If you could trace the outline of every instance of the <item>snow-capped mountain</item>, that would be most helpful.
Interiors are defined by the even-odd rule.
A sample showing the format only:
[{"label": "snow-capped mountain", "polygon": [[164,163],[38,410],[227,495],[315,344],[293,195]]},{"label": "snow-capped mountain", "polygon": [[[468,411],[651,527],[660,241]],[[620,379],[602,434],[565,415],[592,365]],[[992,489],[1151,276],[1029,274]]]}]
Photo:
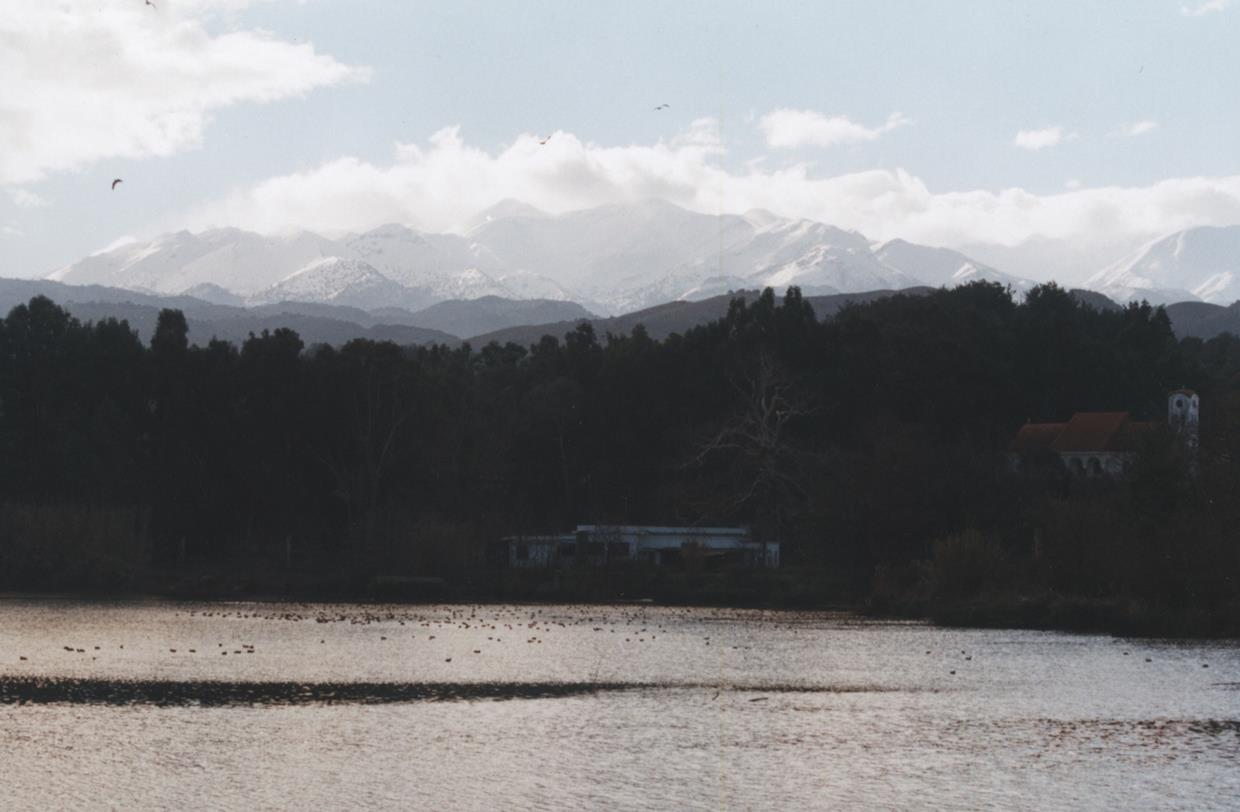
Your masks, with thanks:
[{"label": "snow-capped mountain", "polygon": [[489,247],[507,268],[538,273],[610,312],[623,312],[681,298],[703,298],[731,289],[799,285],[809,294],[905,287],[922,284],[917,278],[884,265],[874,255],[865,236],[811,221],[781,219],[768,212],[718,216],[695,213],[660,200],[608,206],[552,217],[514,217],[488,221],[471,231],[469,238]]},{"label": "snow-capped mountain", "polygon": [[633,306],[644,307],[675,299],[702,299],[732,290],[771,287],[782,290],[794,284],[810,295],[908,287],[923,284],[920,280],[881,262],[872,251],[868,240],[861,234],[806,220],[783,220],[768,212],[752,212],[740,218],[729,217],[718,218],[716,247],[639,289],[637,296],[630,296]]},{"label": "snow-capped mountain", "polygon": [[702,299],[732,290],[798,285],[809,295],[959,284],[976,279],[995,280],[1021,290],[1030,284],[955,252],[896,240],[877,247],[861,234],[814,221],[785,219],[766,211],[717,216],[690,211],[663,201],[655,200],[550,215],[511,200],[486,210],[467,234],[430,234],[395,223],[332,240],[306,231],[289,236],[264,236],[235,229],[218,229],[197,234],[180,232],[98,253],[55,273],[52,278],[71,284],[96,284],[169,294],[199,291],[218,301],[232,294],[251,304],[298,300],[378,307],[421,308],[440,301],[488,296],[580,302],[594,312],[621,313],[680,299]]},{"label": "snow-capped mountain", "polygon": [[392,306],[417,310],[434,302],[434,296],[426,289],[403,286],[393,281],[362,260],[327,257],[312,262],[269,287],[249,297],[248,305],[271,304],[288,301],[313,302],[344,305],[368,309]]},{"label": "snow-capped mountain", "polygon": [[1150,243],[1131,256],[1104,269],[1086,281],[1086,286],[1121,302],[1133,299],[1146,299],[1155,304],[1198,300],[1225,305],[1240,299],[1240,226],[1217,227],[1205,226],[1181,231]]},{"label": "snow-capped mountain", "polygon": [[400,224],[388,224],[359,235],[348,236],[341,241],[349,256],[365,261],[394,281],[407,286],[433,288],[444,283],[445,278],[467,268],[488,271],[500,269],[502,265],[485,247],[457,235],[445,234],[423,234]]},{"label": "snow-capped mountain", "polygon": [[523,216],[500,218],[483,223],[469,233],[469,239],[488,247],[510,272],[528,272],[554,280],[557,284],[610,306],[613,300],[626,299],[629,292],[652,284],[679,267],[744,240],[753,229],[742,218],[733,216],[716,217],[692,212],[662,201],[648,201],[635,204],[604,206],[551,217],[535,218]]},{"label": "snow-capped mountain", "polygon": [[781,290],[791,286],[798,286],[806,293],[828,293],[911,287],[919,284],[919,280],[880,262],[867,248],[863,252],[852,246],[821,242],[810,245],[803,254],[781,265],[764,269],[750,277],[762,285]]},{"label": "snow-capped mountain", "polygon": [[957,251],[945,248],[934,248],[910,243],[904,240],[895,239],[881,245],[875,252],[876,257],[886,266],[899,270],[931,286],[953,287],[976,281],[985,281],[1010,286],[1018,295],[1022,295],[1037,283],[1005,273],[985,264],[976,261]]},{"label": "snow-capped mountain", "polygon": [[376,300],[376,307],[397,302],[379,300],[381,289],[404,305],[422,307],[448,298],[513,294],[476,267],[484,251],[456,235],[423,235],[395,224],[334,241],[305,231],[291,236],[266,236],[235,229],[218,229],[196,234],[184,231],[163,235],[147,243],[132,243],[88,257],[50,275],[51,279],[71,284],[99,284],[151,293],[200,295],[207,300],[231,304],[230,296],[254,305],[283,299],[342,303],[346,300]]},{"label": "snow-capped mountain", "polygon": [[110,251],[95,254],[50,275],[51,279],[72,284],[98,284],[166,294],[179,294],[206,282],[240,296],[248,296],[271,286],[295,269],[340,252],[334,242],[307,231],[287,236],[266,236],[227,227],[195,234],[185,231],[163,235],[148,243],[132,243]]},{"label": "snow-capped mountain", "polygon": [[467,268],[443,278],[432,289],[439,300],[460,299],[475,299],[484,296],[495,296],[516,298],[509,289],[489,275],[476,268]]},{"label": "snow-capped mountain", "polygon": [[561,285],[551,278],[526,271],[517,271],[496,276],[496,281],[518,299],[541,299],[559,301],[581,301],[584,297]]}]

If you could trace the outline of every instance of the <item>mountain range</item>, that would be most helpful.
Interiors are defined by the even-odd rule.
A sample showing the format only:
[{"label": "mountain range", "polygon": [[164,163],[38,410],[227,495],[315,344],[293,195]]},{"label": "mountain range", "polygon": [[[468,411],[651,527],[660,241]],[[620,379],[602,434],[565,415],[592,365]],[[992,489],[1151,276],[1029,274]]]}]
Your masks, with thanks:
[{"label": "mountain range", "polygon": [[[509,199],[479,214],[466,234],[425,233],[394,223],[362,233],[329,237],[306,231],[273,237],[233,228],[171,233],[98,252],[51,274],[44,285],[54,285],[55,298],[83,312],[113,314],[122,302],[138,308],[129,318],[141,331],[161,306],[181,306],[202,334],[235,340],[277,316],[297,320],[309,341],[335,341],[343,336],[370,335],[381,326],[404,344],[480,337],[528,338],[531,330],[556,331],[592,319],[601,332],[627,332],[639,317],[655,337],[689,326],[725,306],[731,293],[798,285],[814,302],[877,292],[953,286],[980,279],[1007,285],[1018,298],[1037,283],[957,251],[897,239],[879,243],[860,234],[815,221],[786,219],[758,209],[742,215],[705,215],[657,199],[551,215]],[[1093,304],[1142,300],[1178,307],[1177,332],[1212,335],[1238,316],[1228,305],[1240,298],[1240,226],[1192,228],[1159,239],[1089,275],[1083,287],[1096,293]],[[1016,255],[977,245],[982,255],[1001,258]],[[352,327],[330,327],[314,319],[345,323]]]},{"label": "mountain range", "polygon": [[331,238],[305,231],[290,235],[266,236],[229,227],[196,233],[181,231],[99,252],[52,273],[49,279],[69,284],[97,284],[162,295],[191,295],[221,304],[255,306],[294,300],[366,308],[390,306],[416,311],[442,301],[485,297],[574,301],[592,312],[615,315],[679,299],[703,299],[740,289],[801,287],[806,296],[959,284],[981,278],[1012,285],[1018,293],[1034,285],[949,249],[923,246],[901,240],[878,244],[861,234],[814,221],[785,219],[757,209],[745,215],[704,215],[656,199],[629,205],[611,205],[553,216],[510,200],[491,209],[464,235],[424,233],[393,223],[363,233]]}]

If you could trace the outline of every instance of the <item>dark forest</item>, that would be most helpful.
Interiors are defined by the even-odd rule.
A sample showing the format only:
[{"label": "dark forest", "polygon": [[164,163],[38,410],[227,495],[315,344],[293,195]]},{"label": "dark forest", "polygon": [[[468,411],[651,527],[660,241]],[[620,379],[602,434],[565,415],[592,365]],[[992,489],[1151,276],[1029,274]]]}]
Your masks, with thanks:
[{"label": "dark forest", "polygon": [[[1240,338],[1176,339],[1163,309],[1137,303],[1112,313],[1094,310],[1052,284],[1035,288],[1019,305],[998,285],[981,284],[855,305],[820,323],[794,287],[781,300],[769,289],[752,305],[736,300],[725,318],[656,343],[639,327],[627,335],[595,335],[588,325],[531,346],[406,347],[364,340],[309,348],[289,329],[253,335],[239,347],[220,341],[190,347],[183,314],[165,309],[148,347],[125,322],[79,323],[46,297],[15,308],[0,323],[0,589],[146,590],[220,573],[262,581],[263,573],[296,573],[306,584],[395,573],[464,581],[496,567],[487,550],[503,534],[566,530],[578,523],[746,525],[783,545],[784,566],[759,595],[767,601],[863,602],[876,611],[970,613],[979,605],[1094,606],[1192,618],[1198,624],[1235,623],[1240,598]],[[1127,477],[1102,482],[1072,478],[1056,460],[1032,460],[1015,471],[1005,450],[1026,420],[1064,420],[1077,411],[1129,411],[1138,419],[1165,422],[1167,392],[1183,385],[1201,393],[1201,457],[1190,461],[1167,431],[1152,436]]]}]

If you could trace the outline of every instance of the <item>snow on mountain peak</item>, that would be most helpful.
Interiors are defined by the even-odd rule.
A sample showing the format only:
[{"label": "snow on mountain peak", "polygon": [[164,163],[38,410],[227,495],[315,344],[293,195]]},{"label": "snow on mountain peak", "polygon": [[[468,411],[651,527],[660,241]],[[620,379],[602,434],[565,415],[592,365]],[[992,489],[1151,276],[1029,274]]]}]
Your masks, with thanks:
[{"label": "snow on mountain peak", "polygon": [[[644,200],[552,215],[508,199],[486,210],[489,217],[467,235],[424,233],[396,222],[332,239],[305,231],[274,238],[231,228],[194,234],[181,232],[123,246],[84,259],[56,273],[61,281],[177,293],[207,284],[256,302],[276,297],[401,306],[492,295],[510,298],[570,300],[584,303],[597,312],[621,312],[685,297],[699,297],[741,288],[801,286],[807,293],[851,292],[925,285],[954,285],[985,278],[1023,290],[1033,283],[1004,274],[957,251],[894,240],[878,245],[857,232],[806,219],[786,219],[759,209],[742,215],[700,213],[660,200]],[[1217,267],[1197,281],[1213,295],[1225,295],[1237,282],[1229,267]],[[1184,238],[1179,249],[1180,262],[1196,255],[1193,239]],[[1149,268],[1161,267],[1169,259],[1154,257]]]},{"label": "snow on mountain peak", "polygon": [[320,302],[365,307],[396,305],[405,297],[405,289],[382,274],[372,266],[361,260],[332,256],[318,259],[289,274],[275,284],[250,296],[248,300],[249,304],[268,304],[286,301]]},{"label": "snow on mountain peak", "polygon": [[1142,298],[1160,302],[1179,296],[1225,305],[1240,299],[1240,226],[1202,226],[1185,230],[1150,242],[1131,255],[1101,270],[1086,281],[1086,286],[1103,293],[1119,301]]}]

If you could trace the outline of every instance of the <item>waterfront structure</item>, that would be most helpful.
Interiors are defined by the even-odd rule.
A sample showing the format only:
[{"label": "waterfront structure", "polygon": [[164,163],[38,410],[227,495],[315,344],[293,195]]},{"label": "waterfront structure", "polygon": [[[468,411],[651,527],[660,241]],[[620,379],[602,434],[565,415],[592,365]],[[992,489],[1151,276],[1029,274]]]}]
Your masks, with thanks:
[{"label": "waterfront structure", "polygon": [[748,528],[608,525],[579,525],[571,534],[510,536],[503,539],[509,566],[520,568],[596,567],[622,563],[644,563],[656,566],[741,566],[775,568],[779,566],[779,543],[755,541]]}]

